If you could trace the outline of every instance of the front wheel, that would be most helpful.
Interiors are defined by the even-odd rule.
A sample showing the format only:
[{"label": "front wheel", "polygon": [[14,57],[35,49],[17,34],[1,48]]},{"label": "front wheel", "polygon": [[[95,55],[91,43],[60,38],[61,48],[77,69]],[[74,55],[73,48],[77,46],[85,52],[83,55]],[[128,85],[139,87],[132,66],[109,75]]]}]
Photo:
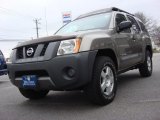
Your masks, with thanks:
[{"label": "front wheel", "polygon": [[141,64],[139,68],[140,75],[143,77],[148,77],[152,75],[152,68],[153,70],[152,61],[151,53],[148,51],[146,51],[145,59],[144,63]]},{"label": "front wheel", "polygon": [[85,92],[91,101],[95,103],[100,105],[104,105],[108,104],[113,101],[114,98],[116,93],[117,85],[117,78],[115,66],[113,61],[109,57],[101,56],[96,59],[94,67],[92,80],[90,84],[85,88]]},{"label": "front wheel", "polygon": [[28,98],[32,100],[33,99],[42,99],[43,98],[48,94],[49,90],[40,90],[38,91],[30,89],[25,89],[19,88],[20,93],[25,97]]}]

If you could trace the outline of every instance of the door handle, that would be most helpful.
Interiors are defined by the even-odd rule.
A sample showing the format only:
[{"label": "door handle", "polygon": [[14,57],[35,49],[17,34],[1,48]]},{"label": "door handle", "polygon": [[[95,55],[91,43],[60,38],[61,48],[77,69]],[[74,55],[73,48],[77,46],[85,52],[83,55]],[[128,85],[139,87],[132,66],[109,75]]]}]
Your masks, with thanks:
[{"label": "door handle", "polygon": [[136,39],[135,34],[132,34],[131,38],[134,42]]}]

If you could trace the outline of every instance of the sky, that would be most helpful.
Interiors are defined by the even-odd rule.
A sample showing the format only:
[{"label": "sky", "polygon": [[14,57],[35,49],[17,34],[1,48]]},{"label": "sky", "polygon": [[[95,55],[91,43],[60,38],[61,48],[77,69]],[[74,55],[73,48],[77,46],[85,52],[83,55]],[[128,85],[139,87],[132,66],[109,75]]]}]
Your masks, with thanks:
[{"label": "sky", "polygon": [[[69,11],[71,12],[72,16],[72,20],[79,16],[79,15],[96,10],[111,7],[117,7],[127,11],[131,13],[139,12],[143,12],[145,14],[149,17],[154,19],[155,20],[159,23],[160,19],[160,0],[0,0],[0,49],[4,53],[5,57],[9,57],[11,50],[20,42],[25,40],[29,40],[33,38],[36,38],[36,34],[35,25],[34,19],[40,19],[39,22],[39,28],[40,26],[39,32],[39,36],[42,37],[49,35],[52,35],[63,25],[62,20],[62,13]],[[47,25],[47,29],[46,31],[46,27]]]}]

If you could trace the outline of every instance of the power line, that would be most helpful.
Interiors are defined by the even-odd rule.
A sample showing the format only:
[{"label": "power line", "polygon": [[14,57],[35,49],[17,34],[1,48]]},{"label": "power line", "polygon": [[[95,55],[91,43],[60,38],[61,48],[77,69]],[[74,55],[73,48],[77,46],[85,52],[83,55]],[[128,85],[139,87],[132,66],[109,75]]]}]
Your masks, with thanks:
[{"label": "power line", "polygon": [[[22,38],[25,39],[25,38],[30,38],[32,35],[27,35],[28,36],[20,34],[19,35],[0,34],[0,39],[2,38],[2,39],[10,39],[10,38],[13,39],[13,38],[17,38],[17,36]],[[6,37],[4,38],[4,37]],[[3,38],[2,37],[3,37]]]},{"label": "power line", "polygon": [[39,21],[42,19],[34,19],[33,21],[35,22],[36,26],[36,30],[37,38],[39,38],[39,29],[41,29],[37,26],[41,23]]},{"label": "power line", "polygon": [[0,38],[0,42],[23,42],[29,40],[27,39],[6,39]]},{"label": "power line", "polygon": [[11,14],[9,15],[14,15],[23,17],[33,19],[34,17],[30,15],[18,12],[11,9],[5,8],[0,6],[0,11],[4,13]]},{"label": "power line", "polygon": [[[40,30],[39,26],[40,22],[38,22],[42,19],[35,19],[33,18],[36,18],[30,15],[19,12],[16,11],[11,9],[5,8],[0,6],[0,12],[2,12],[9,15],[19,16],[24,18],[27,19],[25,18],[33,19],[35,20],[34,21],[36,25],[36,33],[38,39],[39,37],[39,28]],[[45,9],[45,20],[46,32],[48,36],[47,20],[46,11],[46,7]],[[9,29],[8,29],[4,29],[8,31],[14,31]],[[16,32],[15,30],[14,32]]]},{"label": "power line", "polygon": [[[7,32],[5,31],[10,32],[22,33],[27,34],[23,31],[22,30],[22,29],[12,29],[4,28],[0,28],[0,33],[3,33],[5,32],[3,31]],[[25,29],[26,31],[26,28],[23,28],[23,30]],[[27,28],[28,30],[30,29],[28,28]],[[1,37],[1,34],[0,35]]]}]

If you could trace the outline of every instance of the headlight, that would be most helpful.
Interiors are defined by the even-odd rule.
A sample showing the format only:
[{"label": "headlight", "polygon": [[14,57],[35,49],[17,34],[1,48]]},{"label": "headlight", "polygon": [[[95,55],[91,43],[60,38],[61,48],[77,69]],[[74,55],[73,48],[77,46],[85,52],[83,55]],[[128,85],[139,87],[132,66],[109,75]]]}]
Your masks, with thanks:
[{"label": "headlight", "polygon": [[61,41],[57,54],[58,55],[63,55],[67,54],[78,53],[80,48],[81,40],[80,38],[76,38],[78,39],[74,39]]}]

